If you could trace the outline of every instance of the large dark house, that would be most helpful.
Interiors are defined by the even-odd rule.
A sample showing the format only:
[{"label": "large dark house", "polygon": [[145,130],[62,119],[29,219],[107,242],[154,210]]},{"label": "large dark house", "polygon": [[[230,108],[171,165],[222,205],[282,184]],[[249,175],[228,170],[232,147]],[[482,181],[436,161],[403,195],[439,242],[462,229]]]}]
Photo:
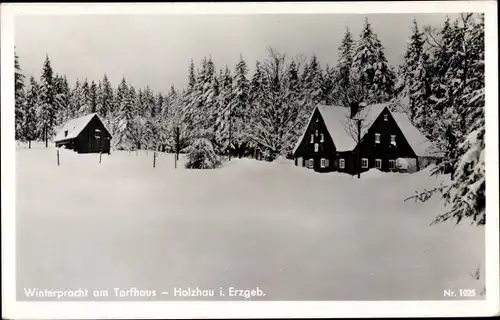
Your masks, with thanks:
[{"label": "large dark house", "polygon": [[391,112],[386,104],[378,104],[366,106],[355,104],[349,108],[337,106],[318,105],[313,112],[303,134],[297,143],[293,151],[293,155],[296,165],[309,168],[319,172],[339,171],[353,174],[374,168],[384,171],[397,171],[402,164],[406,163],[406,170],[410,172],[419,170],[443,156],[424,135],[413,125],[407,115],[401,112]]},{"label": "large dark house", "polygon": [[110,153],[110,147],[111,135],[99,117],[95,112],[69,121],[65,124],[57,134],[54,140],[56,147],[64,147],[75,151],[79,153]]}]

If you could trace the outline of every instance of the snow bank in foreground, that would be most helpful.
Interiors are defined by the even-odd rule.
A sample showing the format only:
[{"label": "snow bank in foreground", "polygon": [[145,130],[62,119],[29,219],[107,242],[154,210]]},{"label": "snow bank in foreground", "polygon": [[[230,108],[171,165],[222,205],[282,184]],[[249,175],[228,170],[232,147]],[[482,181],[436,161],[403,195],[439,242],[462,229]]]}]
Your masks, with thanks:
[{"label": "snow bank in foreground", "polygon": [[[230,287],[251,288],[258,286],[266,292],[265,300],[407,300],[444,299],[442,290],[466,288],[482,290],[484,282],[484,229],[467,225],[444,224],[428,227],[433,218],[444,209],[441,199],[434,198],[425,203],[403,202],[413,191],[438,185],[441,180],[429,177],[424,172],[408,175],[393,174],[384,179],[361,179],[338,173],[321,174],[291,165],[247,159],[233,159],[217,170],[185,170],[182,165],[174,166],[174,155],[159,153],[153,169],[153,152],[114,152],[110,155],[102,155],[102,163],[98,162],[98,154],[79,155],[67,150],[60,150],[61,164],[57,166],[55,148],[20,149],[16,151],[16,180],[17,286],[20,299],[25,287],[52,288],[83,287],[91,289],[135,287],[170,292],[175,287],[226,288]],[[480,280],[475,280],[470,275],[479,267],[482,272]],[[172,296],[159,296],[153,299],[177,299]]]},{"label": "snow bank in foreground", "polygon": [[410,175],[410,173],[390,172],[384,172],[378,169],[373,168],[361,174],[362,178],[385,178],[397,176],[401,177],[402,176],[406,176]]}]

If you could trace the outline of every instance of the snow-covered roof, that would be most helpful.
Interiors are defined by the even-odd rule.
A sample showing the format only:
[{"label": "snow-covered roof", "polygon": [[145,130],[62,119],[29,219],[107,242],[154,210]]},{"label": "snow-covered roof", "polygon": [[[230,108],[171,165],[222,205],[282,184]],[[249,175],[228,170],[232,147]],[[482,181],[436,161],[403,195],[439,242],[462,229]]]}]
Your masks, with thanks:
[{"label": "snow-covered roof", "polygon": [[439,157],[443,155],[433,144],[433,143],[426,138],[421,131],[416,128],[411,122],[407,114],[402,112],[392,112],[391,114],[411,147],[417,156],[426,156]]},{"label": "snow-covered roof", "polygon": [[[66,122],[56,135],[54,139],[55,142],[69,139],[76,138],[92,119],[95,115],[100,119],[97,113],[93,113],[73,119]],[[65,133],[67,130],[67,136]]]},{"label": "snow-covered roof", "polygon": [[[355,122],[350,119],[350,108],[339,106],[331,106],[319,105],[317,108],[322,116],[328,131],[338,151],[349,151],[354,149],[356,145],[357,133],[356,129],[352,130],[348,130],[352,125],[355,129]],[[386,104],[374,104],[361,109],[359,116],[363,121],[361,133],[361,137],[363,137],[376,119],[387,106]]]},{"label": "snow-covered roof", "polygon": [[[355,122],[350,122],[350,108],[339,106],[318,105],[315,110],[319,111],[324,121],[328,131],[336,147],[337,151],[352,151],[356,146],[356,130],[349,130],[350,126],[356,127]],[[398,112],[392,112],[388,109],[391,114],[417,156],[439,156],[440,154],[430,141],[412,124],[406,113]],[[389,103],[383,103],[381,104],[372,104],[360,110],[359,117],[363,120],[361,129],[361,138],[365,135],[374,122],[389,105]],[[304,138],[306,128],[297,143],[293,151],[295,153]],[[308,126],[314,113],[314,111],[309,119]]]}]

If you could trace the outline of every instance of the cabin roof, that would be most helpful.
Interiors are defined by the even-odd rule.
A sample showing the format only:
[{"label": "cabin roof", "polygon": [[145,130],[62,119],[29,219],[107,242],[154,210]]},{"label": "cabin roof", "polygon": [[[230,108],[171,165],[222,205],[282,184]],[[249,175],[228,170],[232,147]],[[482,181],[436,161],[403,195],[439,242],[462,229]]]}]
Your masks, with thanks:
[{"label": "cabin roof", "polygon": [[[92,114],[85,115],[78,118],[73,119],[66,122],[56,135],[54,139],[55,142],[65,140],[76,138],[83,130],[92,119],[97,116],[100,121],[104,124],[101,120],[97,113],[90,113]],[[69,131],[67,135],[65,135],[65,131]],[[110,131],[106,129],[108,132]]]},{"label": "cabin roof", "polygon": [[423,135],[423,133],[414,126],[406,113],[400,112],[391,112],[392,115],[403,134],[416,155],[421,157],[425,156],[440,157],[444,154],[430,141]]},{"label": "cabin roof", "polygon": [[[349,129],[350,125],[355,127],[355,122],[350,122],[350,109],[342,106],[335,106],[319,105],[314,109],[319,111],[325,123],[327,129],[336,147],[337,151],[352,151],[356,146],[357,137],[352,134]],[[389,111],[417,156],[440,156],[437,150],[433,145],[411,122],[406,113],[400,112],[391,112]],[[361,138],[366,134],[374,122],[389,105],[387,102],[382,104],[375,104],[367,106],[360,111],[360,116],[363,120],[361,134]],[[298,141],[293,151],[295,153],[304,138],[307,129],[306,127],[302,136]],[[313,112],[309,121],[308,126],[312,119]],[[354,135],[357,132],[353,130]]]}]

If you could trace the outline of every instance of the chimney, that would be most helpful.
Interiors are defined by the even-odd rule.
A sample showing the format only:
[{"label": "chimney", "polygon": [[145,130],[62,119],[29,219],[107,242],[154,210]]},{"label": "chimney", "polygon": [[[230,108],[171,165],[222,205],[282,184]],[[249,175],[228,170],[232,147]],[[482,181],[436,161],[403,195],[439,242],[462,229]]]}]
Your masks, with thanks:
[{"label": "chimney", "polygon": [[359,109],[358,103],[356,102],[352,102],[350,105],[350,118],[353,119],[357,113]]},{"label": "chimney", "polygon": [[351,119],[355,118],[355,117],[362,109],[366,107],[366,103],[364,102],[356,103],[358,102],[352,102],[350,106],[350,115]]}]

